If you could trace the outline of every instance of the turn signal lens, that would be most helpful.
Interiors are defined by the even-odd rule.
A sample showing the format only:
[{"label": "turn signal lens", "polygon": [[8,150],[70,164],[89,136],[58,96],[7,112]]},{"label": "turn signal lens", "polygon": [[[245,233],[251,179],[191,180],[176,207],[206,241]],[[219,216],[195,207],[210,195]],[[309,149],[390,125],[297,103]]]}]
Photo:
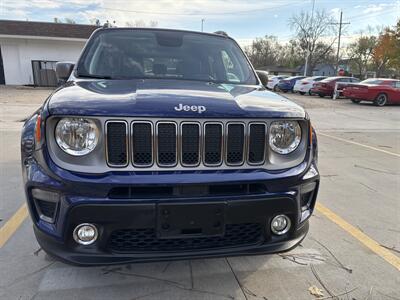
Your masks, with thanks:
[{"label": "turn signal lens", "polygon": [[41,117],[39,114],[36,121],[35,130],[35,135],[36,143],[39,143],[41,140]]}]

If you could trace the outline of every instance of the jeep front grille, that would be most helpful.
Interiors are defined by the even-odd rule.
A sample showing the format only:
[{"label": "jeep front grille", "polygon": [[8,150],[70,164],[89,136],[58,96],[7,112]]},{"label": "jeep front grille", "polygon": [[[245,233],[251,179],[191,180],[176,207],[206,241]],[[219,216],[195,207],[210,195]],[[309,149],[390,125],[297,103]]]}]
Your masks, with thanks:
[{"label": "jeep front grille", "polygon": [[127,122],[123,121],[110,121],[106,123],[106,129],[107,141],[106,145],[107,153],[107,160],[109,165],[115,167],[125,167],[128,163],[128,145],[127,141],[128,133]]},{"label": "jeep front grille", "polygon": [[197,166],[200,162],[200,124],[196,123],[190,123],[184,122],[186,123],[181,124],[181,161],[182,165],[187,166]]},{"label": "jeep front grille", "polygon": [[227,124],[227,141],[226,160],[229,165],[241,165],[243,162],[244,156],[244,135],[245,133],[243,124]]},{"label": "jeep front grille", "polygon": [[174,167],[177,163],[177,128],[176,123],[170,122],[160,122],[156,124],[157,130],[157,164],[162,167]]},{"label": "jeep front grille", "polygon": [[266,137],[265,133],[266,131],[266,125],[262,123],[251,123],[249,126],[249,141],[248,156],[248,160],[249,164],[256,164],[263,163],[265,159]]},{"label": "jeep front grille", "polygon": [[215,167],[223,165],[230,166],[240,166],[246,163],[250,165],[263,165],[266,157],[267,127],[265,122],[215,121],[196,121],[192,120],[166,121],[134,120],[129,126],[126,121],[110,120],[106,122],[106,154],[107,162],[110,167],[123,167],[128,165],[129,161],[135,168],[148,168],[154,166],[158,168],[166,168],[181,167],[185,168],[201,166],[208,167]]},{"label": "jeep front grille", "polygon": [[133,122],[132,127],[132,148],[133,156],[132,154],[133,165],[139,167],[148,167],[152,165],[153,161],[153,126],[151,122]]},{"label": "jeep front grille", "polygon": [[222,128],[222,124],[218,123],[206,123],[204,133],[205,131],[204,140],[204,161],[205,165],[210,166],[217,166],[221,164],[222,160],[223,132]]}]

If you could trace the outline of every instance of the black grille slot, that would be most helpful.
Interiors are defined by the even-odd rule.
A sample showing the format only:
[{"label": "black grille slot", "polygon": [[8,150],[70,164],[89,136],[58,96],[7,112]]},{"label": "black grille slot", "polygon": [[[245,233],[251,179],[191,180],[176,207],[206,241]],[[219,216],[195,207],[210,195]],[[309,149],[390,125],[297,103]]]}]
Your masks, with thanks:
[{"label": "black grille slot", "polygon": [[240,164],[243,162],[244,146],[244,124],[228,124],[227,147],[226,159],[228,164]]},{"label": "black grille slot", "polygon": [[266,128],[265,124],[250,124],[249,137],[249,146],[248,155],[249,163],[255,164],[259,164],[264,162],[264,157],[266,140],[265,129]]},{"label": "black grille slot", "polygon": [[225,234],[222,236],[185,238],[159,239],[157,237],[155,229],[151,228],[135,229],[123,229],[114,231],[111,235],[108,244],[108,248],[114,252],[125,252],[160,251],[195,250],[200,250],[221,248],[234,247],[248,245],[254,245],[262,242],[262,232],[261,225],[257,223],[244,223],[242,224],[228,224],[225,228]]},{"label": "black grille slot", "polygon": [[267,190],[264,184],[258,183],[252,183],[250,184],[233,184],[211,185],[185,185],[163,186],[156,186],[152,185],[146,186],[129,186],[115,187],[110,190],[107,196],[112,199],[131,199],[154,198],[175,198],[192,196],[199,197],[237,195],[245,195],[266,193]]},{"label": "black grille slot", "polygon": [[206,124],[205,129],[204,136],[205,134],[204,143],[204,163],[207,165],[219,165],[221,162],[222,140],[222,124]]},{"label": "black grille slot", "polygon": [[182,164],[188,166],[194,166],[199,163],[200,129],[199,124],[187,124],[183,123],[181,129],[181,156]]},{"label": "black grille slot", "polygon": [[124,122],[108,122],[106,126],[107,126],[107,159],[109,164],[113,166],[123,166],[127,165],[128,161],[127,152],[127,124]]},{"label": "black grille slot", "polygon": [[50,219],[53,219],[55,215],[57,204],[56,202],[44,201],[46,200],[35,199],[37,206],[40,211],[41,214],[46,217]]},{"label": "black grille slot", "polygon": [[158,164],[162,166],[172,166],[176,165],[176,133],[177,135],[176,129],[176,125],[173,123],[158,123],[158,144],[157,142],[158,149]]},{"label": "black grille slot", "polygon": [[153,160],[153,145],[152,141],[153,137],[152,132],[152,127],[151,123],[137,123],[135,122],[132,126],[132,140],[133,158],[133,162],[135,166],[143,167],[151,165]]}]

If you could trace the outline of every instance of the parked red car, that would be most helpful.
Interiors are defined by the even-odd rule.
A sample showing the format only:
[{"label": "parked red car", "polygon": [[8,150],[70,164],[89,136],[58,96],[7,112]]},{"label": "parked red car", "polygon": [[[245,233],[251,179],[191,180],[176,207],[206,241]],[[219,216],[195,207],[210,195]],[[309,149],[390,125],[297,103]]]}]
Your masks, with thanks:
[{"label": "parked red car", "polygon": [[372,101],[375,105],[379,106],[383,106],[388,103],[400,103],[400,80],[388,79],[379,79],[376,78],[372,79],[368,79],[363,81],[358,84],[351,84],[344,88],[343,95],[348,98],[354,103],[358,103],[362,101]]},{"label": "parked red car", "polygon": [[335,77],[329,77],[314,84],[312,90],[313,93],[318,95],[321,97],[329,96],[332,97],[334,93],[336,83],[341,83],[345,84],[354,83],[358,83],[360,79],[352,77],[337,76]]}]

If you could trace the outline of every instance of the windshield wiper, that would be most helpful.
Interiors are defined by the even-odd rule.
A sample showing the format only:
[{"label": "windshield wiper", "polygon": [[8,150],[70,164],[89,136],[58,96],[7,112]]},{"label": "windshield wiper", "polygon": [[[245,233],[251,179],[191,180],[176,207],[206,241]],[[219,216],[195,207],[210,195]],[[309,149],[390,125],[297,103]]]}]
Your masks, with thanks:
[{"label": "windshield wiper", "polygon": [[88,74],[77,74],[77,77],[83,78],[87,78],[102,79],[112,79],[114,78],[108,75],[104,75]]}]

